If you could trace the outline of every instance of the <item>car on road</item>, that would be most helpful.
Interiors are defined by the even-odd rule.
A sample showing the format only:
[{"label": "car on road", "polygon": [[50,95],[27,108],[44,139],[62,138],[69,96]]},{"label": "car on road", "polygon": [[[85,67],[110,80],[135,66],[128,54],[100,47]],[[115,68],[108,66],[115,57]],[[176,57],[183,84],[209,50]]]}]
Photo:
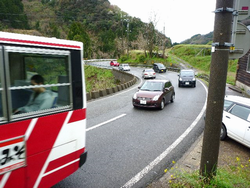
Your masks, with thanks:
[{"label": "car on road", "polygon": [[148,80],[144,82],[142,86],[138,88],[139,90],[134,94],[132,99],[132,103],[134,107],[156,108],[158,108],[162,110],[169,101],[173,104],[175,97],[175,91],[173,86],[170,80]]},{"label": "car on road", "polygon": [[243,97],[239,96],[227,95],[224,100],[224,107],[223,114],[221,131],[220,138],[221,140],[225,140],[227,136],[246,146],[250,148],[250,99],[248,98]]},{"label": "car on road", "polygon": [[119,66],[119,63],[114,61],[110,61],[110,66]]},{"label": "car on road", "polygon": [[142,72],[142,78],[146,79],[147,78],[154,78],[152,79],[156,78],[156,74],[154,70],[152,69],[144,69]]},{"label": "car on road", "polygon": [[178,75],[178,87],[187,86],[197,87],[196,86],[196,84],[195,71],[191,69],[182,69]]},{"label": "car on road", "polygon": [[122,64],[120,65],[119,66],[119,70],[124,71],[130,71],[130,67],[129,64]]},{"label": "car on road", "polygon": [[161,63],[154,63],[153,66],[154,71],[159,73],[163,73],[166,72],[166,67]]}]

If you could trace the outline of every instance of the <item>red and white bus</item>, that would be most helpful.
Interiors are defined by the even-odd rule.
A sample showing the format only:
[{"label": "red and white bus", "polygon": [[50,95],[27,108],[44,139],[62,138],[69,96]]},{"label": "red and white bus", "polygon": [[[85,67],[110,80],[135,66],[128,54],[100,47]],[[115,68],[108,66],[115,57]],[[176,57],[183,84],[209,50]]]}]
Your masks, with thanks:
[{"label": "red and white bus", "polygon": [[[60,181],[74,172],[85,163],[87,155],[85,147],[86,133],[86,102],[85,83],[83,61],[83,44],[80,42],[41,37],[10,33],[0,32],[0,188],[11,188],[16,187],[20,188],[43,187],[50,187]],[[34,94],[35,88],[43,88],[45,93],[50,97],[46,97],[46,105],[37,106],[28,110],[16,113],[17,109],[23,109],[43,95]],[[43,84],[36,85],[32,85],[31,79],[35,75],[40,75],[44,80]],[[36,96],[31,100],[32,94]]]}]

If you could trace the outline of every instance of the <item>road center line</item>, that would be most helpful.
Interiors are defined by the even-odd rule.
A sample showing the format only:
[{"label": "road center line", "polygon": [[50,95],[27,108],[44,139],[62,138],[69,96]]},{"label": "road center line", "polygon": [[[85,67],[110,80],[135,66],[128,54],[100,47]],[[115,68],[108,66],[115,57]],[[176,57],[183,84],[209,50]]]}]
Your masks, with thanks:
[{"label": "road center line", "polygon": [[[191,131],[196,125],[201,118],[206,109],[207,100],[207,96],[206,96],[206,100],[204,105],[201,111],[194,121],[193,122],[179,138],[162,153],[156,158],[148,165],[141,171],[137,174],[124,185],[123,184],[122,188],[130,188],[139,181],[151,170],[158,164],[180,143]],[[199,81],[203,86],[205,88],[206,94],[207,95],[208,92],[206,86],[200,81]]]},{"label": "road center line", "polygon": [[101,123],[91,127],[85,130],[88,131],[89,131],[104,125],[111,122],[116,120],[126,115],[127,114],[122,114],[116,117]]}]

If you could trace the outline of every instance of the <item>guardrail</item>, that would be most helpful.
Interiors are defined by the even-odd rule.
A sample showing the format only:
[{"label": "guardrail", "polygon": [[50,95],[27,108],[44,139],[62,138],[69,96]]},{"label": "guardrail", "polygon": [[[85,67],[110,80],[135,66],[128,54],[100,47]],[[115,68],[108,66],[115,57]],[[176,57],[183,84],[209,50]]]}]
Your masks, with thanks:
[{"label": "guardrail", "polygon": [[[102,68],[110,69],[114,68],[108,65],[104,65],[100,63],[98,62],[105,61],[115,61],[118,59],[92,59],[90,60],[84,60],[84,63],[87,65],[89,65]],[[98,63],[100,64],[92,64],[94,63]]]}]

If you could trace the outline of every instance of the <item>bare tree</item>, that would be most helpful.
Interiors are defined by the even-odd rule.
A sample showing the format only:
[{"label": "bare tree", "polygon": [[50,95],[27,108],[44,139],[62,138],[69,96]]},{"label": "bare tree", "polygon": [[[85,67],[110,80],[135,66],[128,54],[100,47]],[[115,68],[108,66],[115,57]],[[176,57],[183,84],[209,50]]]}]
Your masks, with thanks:
[{"label": "bare tree", "polygon": [[153,54],[153,50],[155,49],[155,45],[157,40],[157,36],[156,27],[158,22],[158,18],[156,12],[152,12],[150,17],[149,20],[149,24],[147,24],[146,29],[146,33],[145,33],[147,41],[147,49],[149,53],[150,58],[152,58]]}]

